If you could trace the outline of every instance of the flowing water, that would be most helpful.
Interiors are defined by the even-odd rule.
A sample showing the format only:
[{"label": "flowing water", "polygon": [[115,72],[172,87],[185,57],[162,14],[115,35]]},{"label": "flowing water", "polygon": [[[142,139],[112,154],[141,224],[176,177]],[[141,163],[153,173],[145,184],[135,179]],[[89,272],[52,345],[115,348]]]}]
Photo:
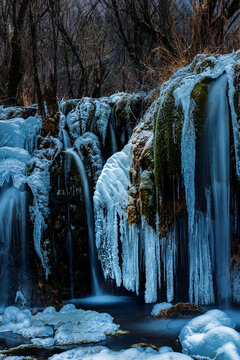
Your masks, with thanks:
[{"label": "flowing water", "polygon": [[112,154],[116,153],[118,151],[117,144],[116,134],[114,114],[114,109],[112,109],[110,119],[109,125],[111,140],[112,150]]},{"label": "flowing water", "polygon": [[227,94],[226,92],[227,86],[227,76],[223,75],[216,80],[210,88],[208,99],[207,109],[208,117],[206,127],[207,144],[210,169],[209,173],[210,177],[210,188],[212,195],[214,219],[215,257],[216,280],[217,290],[217,298],[220,303],[228,303],[230,295],[230,272],[229,268],[230,250],[230,147],[229,124],[229,114]]},{"label": "flowing water", "polygon": [[78,168],[79,173],[81,178],[84,194],[84,200],[87,219],[88,230],[89,248],[90,261],[91,269],[92,281],[92,285],[93,295],[100,295],[102,292],[99,283],[97,273],[97,262],[95,245],[94,224],[93,210],[92,199],[88,179],[85,169],[84,165],[79,155],[72,149],[67,149],[65,153],[71,154]]},{"label": "flowing water", "polygon": [[[95,243],[94,227],[93,206],[92,201],[92,197],[86,172],[83,162],[78,154],[71,147],[71,143],[67,133],[64,129],[62,130],[63,136],[64,146],[66,150],[65,176],[65,182],[67,185],[67,179],[71,164],[71,160],[74,159],[78,169],[81,180],[84,193],[84,200],[87,219],[88,230],[89,248],[90,259],[92,280],[92,285],[93,295],[97,296],[102,294],[97,275],[97,263]],[[69,209],[68,211],[68,224],[67,245],[70,256],[69,255],[70,263],[70,277],[72,278],[72,241],[70,227],[70,220]],[[72,280],[71,281],[71,290],[73,287]],[[71,293],[73,299],[73,289]]]},{"label": "flowing water", "polygon": [[0,305],[4,306],[9,304],[9,302],[13,302],[13,294],[16,293],[17,289],[23,287],[27,279],[27,271],[28,259],[26,241],[26,191],[21,191],[12,186],[5,185],[2,189],[0,195],[0,242],[1,246],[0,251],[1,260],[0,277],[0,286],[1,290],[0,301]]},{"label": "flowing water", "polygon": [[[72,156],[68,153],[66,153],[65,156],[64,171],[65,185],[68,202],[68,207],[67,222],[68,220],[67,235],[66,240],[67,252],[69,260],[70,285],[70,289],[71,297],[74,297],[74,288],[73,267],[73,247],[71,230],[70,211],[69,197],[68,180],[69,173],[71,166],[71,162]],[[69,137],[65,129],[62,129],[62,133],[63,139],[64,148],[67,149],[71,148],[71,142]]]}]

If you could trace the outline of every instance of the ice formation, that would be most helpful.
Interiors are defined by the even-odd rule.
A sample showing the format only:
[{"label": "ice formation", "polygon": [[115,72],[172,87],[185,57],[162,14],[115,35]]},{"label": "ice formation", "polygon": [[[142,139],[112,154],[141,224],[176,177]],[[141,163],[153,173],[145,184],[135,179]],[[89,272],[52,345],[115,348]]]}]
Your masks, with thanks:
[{"label": "ice formation", "polygon": [[[220,199],[223,189],[218,193],[215,178],[220,179],[222,186],[224,186],[224,191],[229,191],[227,181],[219,171],[218,161],[228,164],[227,155],[228,157],[227,149],[223,150],[225,143],[224,136],[227,140],[227,129],[220,134],[221,126],[225,126],[223,121],[228,121],[224,107],[228,108],[226,90],[228,84],[230,91],[230,99],[234,92],[234,68],[239,62],[237,53],[233,53],[229,55],[219,56],[217,58],[200,56],[196,58],[196,62],[205,60],[212,62],[213,67],[207,66],[203,71],[198,74],[192,74],[191,65],[177,72],[174,76],[175,79],[179,74],[179,81],[180,85],[175,88],[174,93],[175,100],[177,104],[181,104],[184,112],[184,121],[182,135],[181,151],[182,157],[182,167],[185,189],[185,193],[188,211],[188,229],[190,261],[190,279],[189,294],[190,300],[200,303],[206,304],[214,302],[213,285],[212,279],[214,256],[211,252],[211,236],[209,236],[211,231],[211,224],[207,228],[207,232],[202,243],[202,246],[198,244],[199,240],[199,231],[202,231],[202,225],[196,230],[199,225],[199,214],[195,215],[195,158],[196,154],[195,145],[195,132],[192,119],[192,112],[194,108],[194,102],[190,101],[192,91],[195,85],[205,78],[218,79],[210,92],[208,100],[210,103],[210,121],[215,116],[220,117],[218,133],[215,128],[213,137],[214,147],[214,151],[210,153],[213,162],[212,169],[215,177],[212,177],[212,190],[215,203],[215,208],[216,224],[214,237],[216,242],[216,260],[218,288],[218,292],[226,302],[230,295],[227,287],[229,283],[229,267],[228,263],[229,253],[229,232],[227,229],[229,226],[229,206],[227,206],[227,193],[224,198]],[[238,127],[235,110],[231,98],[230,102],[232,123],[234,138],[237,174],[239,175],[239,136]],[[212,102],[212,97],[216,100],[216,86],[220,87],[221,91],[217,101]],[[223,215],[219,214],[219,202],[225,210]],[[221,233],[225,231],[225,235],[221,237],[217,233],[217,228]],[[204,273],[208,275],[202,284],[200,280],[204,278]],[[216,150],[218,139],[219,136],[219,147],[217,151]],[[214,158],[214,153],[222,159]],[[226,81],[224,86],[223,82],[225,80],[224,73],[226,73]],[[213,107],[217,107],[216,110],[222,112],[218,114]],[[198,265],[196,266],[195,259],[197,259]],[[223,239],[219,245],[220,240],[219,237]],[[207,264],[207,269],[203,269]],[[209,201],[208,195],[206,200]],[[209,247],[204,250],[205,246]]]},{"label": "ice formation", "polygon": [[3,121],[0,121],[0,147],[4,147],[6,146],[10,147],[15,148],[15,147],[27,150],[30,153],[32,153],[36,145],[36,135],[38,134],[41,127],[41,119],[37,117],[33,117],[31,116],[26,119],[20,118],[16,118]]},{"label": "ice formation", "polygon": [[108,313],[98,313],[94,311],[87,311],[79,309],[76,309],[74,305],[65,305],[58,313],[53,307],[49,307],[33,316],[29,310],[21,310],[13,306],[6,308],[2,318],[2,325],[0,325],[0,333],[6,332],[10,332],[22,335],[24,337],[32,339],[32,343],[38,345],[49,346],[54,344],[63,345],[87,343],[93,342],[93,343],[105,340],[107,335],[112,335],[121,334],[121,332],[118,325],[113,322],[113,318]]},{"label": "ice formation", "polygon": [[[163,276],[167,286],[167,301],[173,300],[174,294],[174,277],[177,248],[176,236],[174,227],[159,243],[159,237],[158,232],[148,225],[144,217],[143,217],[140,225],[135,224],[129,225],[127,217],[128,188],[131,186],[129,178],[129,173],[132,160],[132,145],[130,142],[122,151],[115,154],[108,160],[98,180],[94,196],[95,224],[96,244],[103,271],[105,278],[111,278],[116,280],[117,287],[123,284],[126,289],[139,293],[140,271],[144,270],[146,279],[145,288],[145,302],[156,302],[158,289],[161,288],[161,264],[163,265],[164,271]],[[143,256],[143,265],[139,259],[141,252]],[[121,253],[120,251],[119,240],[121,243]]]},{"label": "ice formation", "polygon": [[50,360],[115,360],[136,360],[134,359],[143,360],[188,360],[192,359],[188,356],[180,353],[175,353],[169,348],[162,349],[162,351],[160,347],[159,351],[154,350],[149,347],[144,350],[140,347],[133,348],[125,350],[117,351],[113,351],[105,347],[101,346],[90,346],[86,347],[80,347],[51,357]]},{"label": "ice formation", "polygon": [[37,140],[42,124],[40,117],[15,118],[8,119],[10,109],[13,114],[17,113],[18,108],[8,108],[7,116],[3,116],[7,110],[1,115],[0,126],[0,186],[2,187],[5,181],[8,182],[12,181],[14,187],[18,189],[24,184],[28,184],[33,194],[33,205],[31,208],[31,218],[34,224],[34,243],[36,252],[40,258],[47,277],[50,271],[47,259],[43,252],[41,244],[42,233],[45,226],[45,221],[49,213],[48,204],[50,185],[49,167],[62,146],[59,140],[51,137],[41,141],[40,149],[36,150]]},{"label": "ice formation", "polygon": [[155,304],[152,310],[151,315],[158,315],[162,310],[166,310],[172,307],[172,304],[170,303],[162,302],[164,303]]},{"label": "ice formation", "polygon": [[[184,353],[199,359],[203,358],[214,359],[229,359],[234,360],[240,358],[240,334],[234,329],[235,325],[231,319],[223,312],[219,310],[211,310],[202,315],[197,317],[190,321],[187,325],[183,327],[180,333],[179,338],[183,348],[183,353]],[[231,352],[234,356],[231,357]]]},{"label": "ice formation", "polygon": [[[161,110],[167,95],[172,91],[176,106],[181,106],[184,116],[181,143],[181,164],[187,208],[188,220],[189,285],[189,300],[197,303],[206,304],[215,303],[214,282],[214,272],[217,271],[217,296],[219,300],[229,301],[231,295],[229,287],[230,279],[229,259],[230,237],[229,233],[230,215],[229,201],[228,170],[219,168],[219,161],[228,164],[228,133],[222,131],[228,121],[228,109],[227,101],[230,96],[230,115],[234,136],[235,153],[237,174],[240,174],[239,165],[239,138],[238,125],[233,102],[234,86],[234,72],[235,66],[239,65],[239,52],[227,55],[211,56],[200,55],[195,58],[194,62],[185,68],[179,70],[172,76],[170,80],[162,85],[158,97],[145,115],[143,121],[147,121],[158,114]],[[166,293],[167,301],[173,301],[175,294],[176,260],[180,242],[178,231],[174,225],[169,228],[167,234],[161,239],[159,238],[157,216],[156,217],[156,229],[151,228],[143,216],[140,223],[128,224],[126,204],[129,200],[128,191],[131,186],[129,171],[134,175],[133,155],[130,141],[123,151],[115,154],[108,160],[98,180],[94,196],[96,243],[105,278],[115,279],[117,286],[123,285],[126,289],[139,293],[140,274],[145,273],[145,302],[155,302],[160,294],[161,284],[164,279],[167,286]],[[210,88],[207,106],[212,110],[212,98],[216,98],[216,89],[221,89],[209,121],[211,127],[205,136],[209,138],[210,145],[218,149],[216,157],[210,150],[211,164],[209,170],[211,177],[211,185],[205,188],[206,211],[195,210],[196,196],[195,174],[196,160],[196,138],[193,112],[196,106],[191,95],[195,86],[206,78],[216,80]],[[232,296],[235,301],[239,298],[238,294],[239,280],[234,271],[233,276]],[[212,129],[215,128],[215,121],[218,117],[220,125],[214,133],[215,137],[210,138]],[[218,203],[225,203],[223,212],[219,211]],[[208,64],[197,71],[198,67],[204,62]],[[222,189],[219,191],[218,180],[220,176]],[[226,145],[226,151],[222,149],[222,144]],[[144,138],[144,130],[140,135]],[[224,232],[224,236],[219,235]]]},{"label": "ice formation", "polygon": [[70,132],[71,136],[75,139],[83,134],[88,131],[93,131],[93,130],[97,131],[103,145],[104,146],[105,142],[106,134],[111,112],[111,108],[107,101],[107,99],[103,98],[97,100],[88,98],[82,98],[79,102],[75,108],[67,116],[67,122]]}]

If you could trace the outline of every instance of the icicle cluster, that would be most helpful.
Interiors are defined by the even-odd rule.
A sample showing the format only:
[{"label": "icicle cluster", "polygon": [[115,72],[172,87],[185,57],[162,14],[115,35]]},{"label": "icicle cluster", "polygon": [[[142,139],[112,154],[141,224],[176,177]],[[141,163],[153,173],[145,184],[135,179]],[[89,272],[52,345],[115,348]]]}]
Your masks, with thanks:
[{"label": "icicle cluster", "polygon": [[128,143],[122,151],[115,154],[108,160],[97,183],[94,195],[95,224],[96,242],[99,260],[100,260],[105,278],[111,278],[116,280],[117,286],[123,285],[127,290],[135,292],[139,295],[140,274],[143,270],[146,279],[145,288],[145,301],[149,303],[157,301],[158,292],[161,288],[161,266],[164,270],[164,279],[167,285],[167,300],[170,301],[174,298],[174,277],[177,249],[176,237],[173,228],[160,242],[158,232],[148,225],[143,216],[140,224],[128,224],[127,214],[128,190],[130,186],[129,173],[132,160],[132,145]]}]

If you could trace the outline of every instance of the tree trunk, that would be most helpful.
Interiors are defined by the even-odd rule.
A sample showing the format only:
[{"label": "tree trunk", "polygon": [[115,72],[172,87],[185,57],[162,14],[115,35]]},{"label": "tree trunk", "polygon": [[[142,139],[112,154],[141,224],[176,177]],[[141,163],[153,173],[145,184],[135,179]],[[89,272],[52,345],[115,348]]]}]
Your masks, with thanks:
[{"label": "tree trunk", "polygon": [[[27,9],[29,4],[29,0],[23,0],[20,5],[19,13],[17,18],[14,17],[13,25],[14,25],[13,35],[11,41],[11,47],[12,51],[9,69],[8,73],[7,96],[7,104],[17,104],[17,92],[18,86],[22,78],[23,74],[22,70],[23,66],[22,61],[21,35],[21,34]],[[13,13],[16,14],[16,7],[17,5],[15,0],[13,3]]]}]

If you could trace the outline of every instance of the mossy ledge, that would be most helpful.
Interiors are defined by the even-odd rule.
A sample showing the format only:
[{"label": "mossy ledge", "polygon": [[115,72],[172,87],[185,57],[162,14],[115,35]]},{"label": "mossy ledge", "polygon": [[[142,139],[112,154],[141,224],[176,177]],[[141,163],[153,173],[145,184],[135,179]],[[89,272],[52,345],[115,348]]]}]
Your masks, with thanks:
[{"label": "mossy ledge", "polygon": [[159,109],[155,113],[154,143],[154,172],[155,186],[157,187],[161,184],[161,179],[164,178],[181,173],[181,138],[184,115],[181,106],[176,106],[174,96],[173,97],[174,87],[168,93]]}]

